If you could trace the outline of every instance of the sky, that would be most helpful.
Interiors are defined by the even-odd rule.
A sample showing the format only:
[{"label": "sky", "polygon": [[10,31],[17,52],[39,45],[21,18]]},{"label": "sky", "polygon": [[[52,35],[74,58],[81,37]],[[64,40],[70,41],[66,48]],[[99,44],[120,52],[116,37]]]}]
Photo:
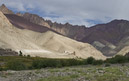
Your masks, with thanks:
[{"label": "sky", "polygon": [[129,20],[129,0],[0,0],[0,5],[3,4],[4,4],[10,9],[11,9],[16,12],[20,12],[24,13],[25,12],[29,12],[35,14],[37,14],[45,19],[48,19],[54,21],[52,22],[64,23],[68,22],[74,25],[85,25],[87,27],[94,26],[92,25],[98,24],[110,22],[112,20],[116,19],[120,19]]}]

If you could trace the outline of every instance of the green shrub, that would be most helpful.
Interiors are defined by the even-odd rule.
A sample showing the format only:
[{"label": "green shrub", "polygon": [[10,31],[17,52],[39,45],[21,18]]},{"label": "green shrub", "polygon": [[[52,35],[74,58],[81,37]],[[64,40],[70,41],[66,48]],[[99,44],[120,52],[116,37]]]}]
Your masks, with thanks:
[{"label": "green shrub", "polygon": [[22,52],[20,50],[19,52],[19,56],[23,56]]},{"label": "green shrub", "polygon": [[67,60],[67,61],[70,67],[71,66],[80,65],[80,61],[75,59],[71,59]]},{"label": "green shrub", "polygon": [[93,65],[102,65],[103,64],[103,60],[94,60],[93,63]]},{"label": "green shrub", "polygon": [[42,65],[42,60],[34,60],[32,63],[32,67],[37,69],[41,69],[42,67],[41,63]]},{"label": "green shrub", "polygon": [[123,56],[118,56],[118,55],[112,58],[108,58],[106,61],[100,60],[96,60],[92,57],[90,57],[86,59],[49,59],[45,58],[33,57],[26,56],[26,57],[15,56],[9,57],[10,56],[6,57],[7,56],[3,57],[0,57],[0,60],[5,63],[1,66],[3,68],[0,68],[0,70],[6,69],[15,70],[19,70],[34,69],[39,69],[49,67],[55,67],[53,68],[58,67],[72,66],[83,65],[91,64],[96,65],[100,65],[104,63],[105,65],[105,67],[110,66],[110,63],[114,64],[117,63],[124,63],[129,62],[129,57]]},{"label": "green shrub", "polygon": [[62,67],[62,65],[60,61],[61,60],[51,59],[45,59],[41,60],[34,60],[32,64],[33,69],[34,68],[38,68],[38,69],[42,68],[51,67]]},{"label": "green shrub", "polygon": [[56,67],[61,66],[61,64],[59,60],[53,59],[45,59],[43,62],[44,67]]},{"label": "green shrub", "polygon": [[92,63],[96,60],[92,57],[88,57],[90,58],[87,58],[87,64],[94,64]]},{"label": "green shrub", "polygon": [[64,59],[63,59],[61,60],[60,61],[60,62],[62,66],[62,67],[69,66],[70,65],[68,60]]},{"label": "green shrub", "polygon": [[105,61],[108,63],[113,63],[111,64],[120,63],[124,63],[128,62],[128,58],[125,56],[117,55],[114,57],[110,58]]},{"label": "green shrub", "polygon": [[83,65],[87,65],[88,63],[87,64],[87,59],[84,59],[82,62]]},{"label": "green shrub", "polygon": [[0,67],[0,71],[4,70],[2,69],[4,68]]},{"label": "green shrub", "polygon": [[27,57],[32,57],[29,55],[27,55]]},{"label": "green shrub", "polygon": [[16,60],[15,60],[8,62],[6,65],[7,69],[12,70],[23,70],[27,69],[26,65],[20,61]]}]

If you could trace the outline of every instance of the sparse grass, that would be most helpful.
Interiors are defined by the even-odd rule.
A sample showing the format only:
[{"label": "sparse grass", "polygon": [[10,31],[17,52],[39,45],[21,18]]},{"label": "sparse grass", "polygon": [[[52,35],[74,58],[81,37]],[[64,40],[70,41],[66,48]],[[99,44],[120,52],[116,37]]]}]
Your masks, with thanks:
[{"label": "sparse grass", "polygon": [[40,74],[42,72],[40,70],[36,70],[35,72],[36,74]]},{"label": "sparse grass", "polygon": [[[116,66],[108,66],[110,67],[99,66],[95,67],[97,66],[91,66],[93,67],[89,67],[81,68],[83,67],[72,68],[74,67],[70,68],[69,66],[69,72],[73,72],[73,74],[72,74],[68,76],[69,75],[63,76],[51,76],[47,78],[44,78],[37,81],[75,81],[73,80],[81,81],[80,77],[81,79],[83,76],[83,80],[94,81],[129,81],[129,74],[126,73],[129,72],[129,70],[128,66],[123,66],[125,67],[121,66],[120,67]],[[60,70],[56,71],[59,72],[60,72]],[[62,68],[65,69],[67,68]]]},{"label": "sparse grass", "polygon": [[73,74],[74,75],[66,76],[59,76],[55,77],[51,76],[52,77],[44,78],[37,81],[70,81],[74,79],[79,77],[79,75]]},{"label": "sparse grass", "polygon": [[61,70],[57,69],[49,69],[49,72],[53,73],[54,72],[59,72]]},{"label": "sparse grass", "polygon": [[62,77],[54,77],[44,78],[37,81],[70,81],[70,77],[69,76],[66,76]]}]

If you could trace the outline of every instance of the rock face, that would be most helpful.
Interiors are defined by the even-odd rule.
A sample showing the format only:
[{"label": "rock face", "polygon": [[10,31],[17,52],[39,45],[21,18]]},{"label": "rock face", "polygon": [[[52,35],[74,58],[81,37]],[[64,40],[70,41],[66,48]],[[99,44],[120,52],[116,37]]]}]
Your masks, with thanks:
[{"label": "rock face", "polygon": [[22,15],[23,17],[24,18],[28,20],[29,21],[42,26],[46,26],[46,27],[50,28],[49,24],[46,22],[45,21],[42,17],[39,17],[38,15],[26,13]]},{"label": "rock face", "polygon": [[89,32],[86,36],[86,37],[82,39],[83,42],[87,42],[91,43],[95,40],[97,40],[102,42],[104,41],[102,40],[107,41],[115,45],[121,41],[119,40],[121,40],[125,37],[129,35],[129,29],[128,31],[129,27],[129,21],[123,20],[114,20],[106,24],[102,24],[91,27],[85,31]]},{"label": "rock face", "polygon": [[59,32],[65,36],[66,36],[73,39],[80,41],[85,35],[86,32],[85,31],[87,28],[84,26],[72,25],[68,23],[64,24],[59,24],[55,22],[55,23],[50,22],[52,21],[47,21],[49,24],[51,28],[52,29],[58,32]]},{"label": "rock face", "polygon": [[4,13],[5,14],[15,14],[10,10],[9,10],[3,3],[1,7],[0,5],[0,11]]},{"label": "rock face", "polygon": [[76,25],[74,26],[68,23],[64,24],[59,24],[55,22],[56,23],[51,22],[50,20],[46,20],[41,17],[39,17],[39,16],[35,14],[27,13],[20,15],[22,14],[18,13],[16,14],[19,15],[23,17],[25,19],[33,23],[43,26],[45,26],[63,35],[76,40],[81,40],[84,36],[86,27],[84,26],[80,26]]},{"label": "rock face", "polygon": [[[4,15],[1,11],[0,14],[0,47],[6,49],[10,48],[11,49],[15,51],[22,51],[24,55],[25,54],[28,54],[32,56],[37,56],[49,58],[84,58],[91,57],[91,56],[97,59],[106,59],[106,58],[101,52],[97,50],[92,46],[90,44],[84,43],[79,42],[63,36],[56,33],[48,30],[41,33],[39,32],[32,31],[25,29],[20,29],[12,25],[9,21]],[[21,22],[18,23],[21,24]]]}]

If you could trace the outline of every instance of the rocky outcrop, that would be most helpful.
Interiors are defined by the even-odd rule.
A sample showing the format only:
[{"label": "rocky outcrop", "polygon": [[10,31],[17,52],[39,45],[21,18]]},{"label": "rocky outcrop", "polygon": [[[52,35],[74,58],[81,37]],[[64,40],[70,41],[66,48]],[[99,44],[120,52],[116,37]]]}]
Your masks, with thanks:
[{"label": "rocky outcrop", "polygon": [[18,53],[10,49],[4,49],[0,48],[0,56],[18,56]]},{"label": "rocky outcrop", "polygon": [[0,5],[0,11],[5,14],[15,14],[10,10],[9,10],[3,3],[1,7]]},{"label": "rocky outcrop", "polygon": [[23,16],[23,14],[19,12],[17,13],[16,14],[16,15],[21,16]]},{"label": "rocky outcrop", "polygon": [[52,21],[47,21],[51,28],[52,29],[58,32],[59,32],[65,36],[66,36],[73,39],[80,41],[85,35],[86,32],[85,31],[87,28],[84,26],[72,25],[68,23],[64,24],[59,24],[55,22],[55,23],[50,22]]},{"label": "rocky outcrop", "polygon": [[23,13],[23,18],[27,19],[29,21],[42,26],[46,26],[46,27],[50,28],[49,24],[41,17],[39,17],[39,16],[35,14],[25,13],[24,15]]}]

